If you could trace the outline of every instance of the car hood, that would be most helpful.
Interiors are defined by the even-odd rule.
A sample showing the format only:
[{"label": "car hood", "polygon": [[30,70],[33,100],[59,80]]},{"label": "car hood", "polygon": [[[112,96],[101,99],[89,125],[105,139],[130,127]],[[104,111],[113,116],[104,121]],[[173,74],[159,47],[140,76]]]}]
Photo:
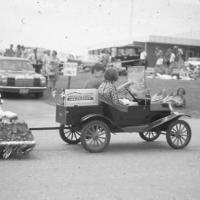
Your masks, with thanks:
[{"label": "car hood", "polygon": [[40,78],[44,77],[40,74],[34,72],[28,71],[18,71],[12,72],[14,71],[8,71],[0,70],[1,77],[2,76],[16,78]]}]

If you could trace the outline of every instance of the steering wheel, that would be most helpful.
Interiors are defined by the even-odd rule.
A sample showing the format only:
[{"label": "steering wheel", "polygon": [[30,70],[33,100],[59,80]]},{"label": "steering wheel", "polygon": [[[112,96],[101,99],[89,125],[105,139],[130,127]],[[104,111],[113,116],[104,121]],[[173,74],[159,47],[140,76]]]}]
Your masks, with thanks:
[{"label": "steering wheel", "polygon": [[130,84],[133,84],[131,83],[133,82],[129,81],[123,84],[118,87],[118,91],[123,90],[121,89],[125,89],[130,95],[133,99],[134,101],[138,102],[138,100],[134,95],[128,88]]},{"label": "steering wheel", "polygon": [[119,87],[118,86],[118,91],[122,89],[123,88],[128,92],[133,99],[133,101],[137,102],[139,105],[145,105],[146,104],[146,100],[144,99],[140,99],[136,98],[134,94],[130,91],[128,87],[128,86],[133,82],[129,81],[125,83]]},{"label": "steering wheel", "polygon": [[125,86],[125,90],[130,94],[134,101],[138,102],[138,100],[130,90],[126,87]]},{"label": "steering wheel", "polygon": [[146,104],[146,100],[144,99],[140,99],[136,98],[134,94],[126,87],[125,86],[125,90],[130,94],[133,99],[133,101],[137,102],[139,105],[145,105]]}]

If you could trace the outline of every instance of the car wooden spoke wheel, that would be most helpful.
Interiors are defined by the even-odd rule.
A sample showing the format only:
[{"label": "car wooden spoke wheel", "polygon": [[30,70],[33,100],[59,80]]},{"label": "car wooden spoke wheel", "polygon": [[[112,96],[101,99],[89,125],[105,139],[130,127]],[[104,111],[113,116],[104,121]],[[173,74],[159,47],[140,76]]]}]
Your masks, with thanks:
[{"label": "car wooden spoke wheel", "polygon": [[140,132],[139,134],[142,139],[149,142],[156,140],[160,135],[160,132],[154,131],[148,131],[146,132]]},{"label": "car wooden spoke wheel", "polygon": [[191,135],[191,129],[188,123],[182,120],[176,120],[169,125],[166,136],[167,141],[170,146],[175,149],[181,149],[188,145],[189,141],[190,143]]},{"label": "car wooden spoke wheel", "polygon": [[104,121],[97,120],[93,120],[84,125],[82,129],[81,142],[82,146],[88,151],[93,153],[102,152],[108,145],[109,144],[111,135],[110,134],[110,130],[106,123],[102,122]]},{"label": "car wooden spoke wheel", "polygon": [[81,134],[78,130],[71,128],[67,129],[66,130],[64,125],[63,125],[61,125],[60,128],[59,132],[60,134],[61,139],[65,142],[69,144],[78,144],[80,142],[80,138]]}]

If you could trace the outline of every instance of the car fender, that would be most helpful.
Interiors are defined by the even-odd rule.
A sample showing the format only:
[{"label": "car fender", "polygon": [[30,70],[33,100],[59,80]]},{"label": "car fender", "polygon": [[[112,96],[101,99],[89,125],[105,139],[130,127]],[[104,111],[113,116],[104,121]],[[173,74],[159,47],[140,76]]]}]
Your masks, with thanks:
[{"label": "car fender", "polygon": [[171,114],[167,116],[152,122],[152,123],[149,124],[148,129],[147,127],[145,131],[150,130],[154,128],[167,123],[170,122],[174,121],[180,118],[180,117],[187,116],[185,117],[190,117],[192,116],[182,113],[175,112],[171,113]]},{"label": "car fender", "polygon": [[105,122],[109,125],[115,126],[113,122],[111,121],[113,120],[111,120],[107,117],[101,114],[89,114],[81,118],[81,123],[85,123],[91,120],[97,120],[97,119],[101,120]]}]

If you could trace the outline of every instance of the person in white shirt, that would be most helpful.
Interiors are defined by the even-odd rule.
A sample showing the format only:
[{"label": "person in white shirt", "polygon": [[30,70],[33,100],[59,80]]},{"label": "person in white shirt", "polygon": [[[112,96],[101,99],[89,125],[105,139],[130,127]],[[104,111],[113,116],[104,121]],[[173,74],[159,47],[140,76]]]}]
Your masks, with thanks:
[{"label": "person in white shirt", "polygon": [[143,49],[142,48],[140,55],[140,64],[146,67],[144,68],[147,69],[147,52]]},{"label": "person in white shirt", "polygon": [[59,64],[60,62],[58,58],[57,57],[57,52],[54,50],[52,53],[52,55],[49,60],[49,62],[47,66],[47,70],[48,82],[48,87],[52,93],[55,89],[56,83],[58,79],[59,71]]},{"label": "person in white shirt", "polygon": [[169,59],[170,63],[169,71],[170,75],[172,73],[174,68],[176,68],[177,64],[176,63],[176,53],[175,55],[176,49],[173,49],[173,50],[170,55],[170,61]]},{"label": "person in white shirt", "polygon": [[33,50],[30,56],[29,55],[29,59],[35,69],[36,74],[37,73],[40,73],[42,68],[42,60],[41,56],[38,52],[38,49],[37,48],[33,49]]},{"label": "person in white shirt", "polygon": [[171,53],[170,58],[170,64],[174,63],[175,61],[176,56],[175,55],[172,51]]},{"label": "person in white shirt", "polygon": [[50,62],[50,51],[46,50],[48,51],[44,51],[43,53],[43,57],[42,60],[43,64],[41,72],[43,75],[44,76],[46,77],[47,83],[48,81],[48,73],[47,75],[48,66]]},{"label": "person in white shirt", "polygon": [[156,52],[156,58],[157,56],[156,64],[154,70],[154,78],[157,74],[158,73],[163,74],[164,73],[163,64],[164,64],[163,51],[159,49],[160,50]]}]

